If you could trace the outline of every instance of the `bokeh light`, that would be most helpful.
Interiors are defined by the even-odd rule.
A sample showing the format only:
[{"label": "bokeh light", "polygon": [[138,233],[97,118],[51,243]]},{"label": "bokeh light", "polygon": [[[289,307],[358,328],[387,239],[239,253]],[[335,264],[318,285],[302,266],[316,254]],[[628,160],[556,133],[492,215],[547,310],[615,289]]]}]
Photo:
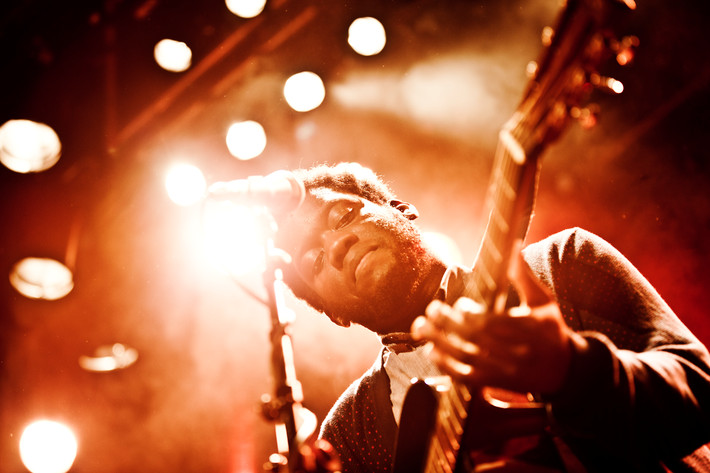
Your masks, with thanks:
[{"label": "bokeh light", "polygon": [[376,19],[372,17],[361,17],[353,21],[348,30],[348,43],[354,51],[364,56],[371,56],[380,53],[383,49],[386,43],[386,34],[383,25]]},{"label": "bokeh light", "polygon": [[226,0],[225,3],[230,12],[242,18],[253,18],[260,14],[263,10],[267,0]]},{"label": "bokeh light", "polygon": [[235,276],[240,276],[257,271],[263,270],[265,266],[265,233],[257,211],[250,207],[227,201],[208,201],[204,211],[204,250],[207,261],[214,267],[224,273]]},{"label": "bokeh light", "polygon": [[38,257],[28,257],[21,260],[13,266],[10,275],[10,283],[18,292],[27,297],[35,299],[56,300],[66,296],[74,287],[72,271],[62,263],[53,259]]},{"label": "bokeh light", "polygon": [[39,420],[26,427],[21,436],[19,447],[21,459],[26,468],[33,473],[66,473],[71,467],[75,460],[78,448],[77,440],[71,429],[65,425],[58,422],[47,420]]},{"label": "bokeh light", "polygon": [[309,71],[305,71],[293,75],[286,80],[283,91],[286,100],[290,107],[299,112],[304,112],[312,110],[318,107],[323,101],[325,97],[325,88],[322,79],[315,73]]},{"label": "bokeh light", "polygon": [[20,173],[40,172],[49,169],[59,160],[61,153],[61,143],[56,132],[48,125],[29,120],[18,119],[5,122],[0,128],[0,160],[8,169]]},{"label": "bokeh light", "polygon": [[447,235],[439,232],[429,231],[422,233],[422,239],[434,253],[440,257],[444,262],[450,265],[457,264],[463,264],[463,255],[455,241]]},{"label": "bokeh light", "polygon": [[88,356],[84,355],[80,356],[78,361],[80,367],[87,371],[94,372],[108,372],[127,368],[133,365],[138,359],[138,351],[134,348],[125,345],[121,343],[115,343],[111,345],[104,345],[97,348],[93,356]]},{"label": "bokeh light", "polygon": [[226,140],[227,147],[231,155],[241,160],[247,160],[252,159],[258,156],[264,151],[267,141],[265,130],[257,121],[247,120],[232,124],[229,128],[227,133]]},{"label": "bokeh light", "polygon": [[186,164],[177,164],[169,169],[165,181],[165,185],[169,198],[175,203],[182,206],[187,206],[198,202],[204,197],[206,190],[206,180],[201,170],[194,165]]},{"label": "bokeh light", "polygon": [[159,66],[166,70],[173,72],[182,72],[186,70],[191,66],[192,56],[192,52],[186,43],[169,39],[163,39],[156,44],[154,48],[154,57]]}]

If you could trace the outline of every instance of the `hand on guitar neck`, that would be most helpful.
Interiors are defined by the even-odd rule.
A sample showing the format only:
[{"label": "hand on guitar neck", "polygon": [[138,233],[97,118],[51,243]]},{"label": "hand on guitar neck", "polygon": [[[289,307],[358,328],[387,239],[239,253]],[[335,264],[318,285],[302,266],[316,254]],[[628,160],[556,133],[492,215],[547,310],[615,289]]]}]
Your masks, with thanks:
[{"label": "hand on guitar neck", "polygon": [[524,393],[554,394],[562,385],[569,368],[572,350],[571,343],[583,343],[582,337],[577,336],[566,326],[559,308],[552,295],[532,273],[519,252],[515,252],[507,275],[521,297],[521,305],[503,312],[488,311],[481,305],[468,298],[462,297],[452,306],[435,300],[426,308],[426,315],[416,319],[412,326],[413,336],[431,341],[431,357],[444,373],[461,382],[478,387],[489,386]]}]

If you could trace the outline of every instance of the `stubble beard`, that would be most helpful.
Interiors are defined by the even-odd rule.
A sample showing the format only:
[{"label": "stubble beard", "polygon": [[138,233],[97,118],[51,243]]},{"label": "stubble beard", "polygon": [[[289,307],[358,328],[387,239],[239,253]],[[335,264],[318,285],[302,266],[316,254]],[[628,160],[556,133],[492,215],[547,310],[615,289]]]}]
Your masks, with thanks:
[{"label": "stubble beard", "polygon": [[438,260],[426,249],[422,241],[420,232],[410,222],[392,221],[383,219],[376,221],[377,225],[387,229],[396,242],[395,247],[401,249],[394,254],[396,261],[394,268],[369,300],[366,309],[350,314],[349,320],[381,334],[404,331],[408,331],[413,320],[423,312],[433,294],[423,294],[424,285]]}]

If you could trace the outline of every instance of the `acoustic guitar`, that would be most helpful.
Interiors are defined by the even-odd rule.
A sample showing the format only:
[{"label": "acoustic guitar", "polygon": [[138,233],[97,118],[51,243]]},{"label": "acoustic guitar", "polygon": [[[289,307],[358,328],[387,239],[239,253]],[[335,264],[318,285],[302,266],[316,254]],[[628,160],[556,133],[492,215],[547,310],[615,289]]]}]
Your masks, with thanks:
[{"label": "acoustic guitar", "polygon": [[[612,22],[625,12],[636,8],[632,0],[567,0],[557,19],[554,30],[546,29],[543,34],[543,51],[538,61],[529,70],[531,77],[519,106],[500,132],[486,203],[488,222],[465,295],[491,308],[505,306],[508,287],[506,272],[514,243],[526,235],[536,192],[542,154],[550,144],[557,140],[570,121],[577,119],[585,126],[592,126],[597,119],[593,108],[585,106],[593,89],[602,88],[618,94],[624,89],[621,83],[598,72],[600,66],[614,56],[621,66],[631,61],[635,38],[616,39],[612,33]],[[441,472],[461,473],[474,469],[472,451],[501,444],[511,439],[542,433],[545,426],[544,406],[528,400],[532,395],[509,393],[504,397],[485,387],[473,387],[448,379],[418,380],[410,387],[403,406],[394,462],[394,473]]]}]

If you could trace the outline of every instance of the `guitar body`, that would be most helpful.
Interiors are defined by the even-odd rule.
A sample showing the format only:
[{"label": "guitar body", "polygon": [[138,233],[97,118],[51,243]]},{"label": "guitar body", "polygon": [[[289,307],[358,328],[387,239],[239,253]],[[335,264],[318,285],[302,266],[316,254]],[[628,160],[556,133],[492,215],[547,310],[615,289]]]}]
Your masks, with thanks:
[{"label": "guitar body", "polygon": [[[629,54],[622,46],[636,41],[618,41],[612,37],[608,27],[611,17],[634,8],[633,0],[567,0],[565,8],[561,11],[553,34],[545,35],[552,39],[538,61],[534,74],[515,113],[500,132],[487,198],[488,222],[476,260],[462,294],[497,312],[505,309],[508,284],[507,271],[513,249],[527,232],[537,187],[541,155],[548,145],[557,139],[572,117],[589,124],[594,121],[580,105],[596,86],[618,91],[618,81],[600,76],[595,69],[615,53],[620,63],[622,54]],[[466,386],[445,377],[431,380],[420,380],[413,384],[404,402],[395,455],[394,473],[426,473],[433,472],[462,473],[473,470],[477,458],[491,450],[507,454],[506,447],[518,439],[539,436],[544,430],[547,421],[544,406],[528,400],[529,395],[520,393],[494,392],[491,388]]]},{"label": "guitar body", "polygon": [[[460,404],[451,396],[462,396],[447,377],[426,380],[416,380],[408,391],[403,406],[395,454],[393,473],[423,473],[431,471],[451,471],[455,473],[465,473],[473,470],[477,461],[476,452],[481,459],[487,449],[514,454],[525,450],[537,441],[531,438],[545,430],[546,414],[543,405],[531,401],[517,393],[487,389],[465,391],[472,397]],[[453,469],[449,470],[447,466],[434,466],[434,459],[441,459],[441,455],[448,456]],[[432,444],[438,445],[432,455]],[[468,407],[463,414],[464,404]],[[460,442],[460,446],[451,443]]]}]

